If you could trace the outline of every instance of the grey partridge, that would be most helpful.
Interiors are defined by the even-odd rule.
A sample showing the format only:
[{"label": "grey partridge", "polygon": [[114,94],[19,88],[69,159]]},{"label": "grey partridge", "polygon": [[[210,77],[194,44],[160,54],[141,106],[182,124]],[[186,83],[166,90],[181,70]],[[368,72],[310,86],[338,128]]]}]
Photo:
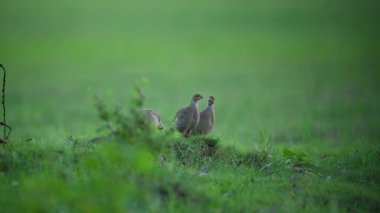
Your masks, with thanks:
[{"label": "grey partridge", "polygon": [[215,99],[213,96],[210,96],[209,98],[207,107],[200,113],[200,118],[198,123],[195,129],[195,134],[199,134],[204,135],[208,134],[212,131],[215,119],[214,105]]},{"label": "grey partridge", "polygon": [[158,113],[150,109],[146,109],[142,110],[144,113],[149,123],[150,123],[154,126],[161,130],[162,128],[163,130],[163,124]]},{"label": "grey partridge", "polygon": [[192,98],[190,103],[187,107],[183,108],[180,109],[177,113],[175,117],[174,123],[174,127],[180,132],[182,133],[182,136],[187,137],[191,134],[192,130],[196,127],[199,121],[198,101],[204,98],[199,94],[195,94]]}]

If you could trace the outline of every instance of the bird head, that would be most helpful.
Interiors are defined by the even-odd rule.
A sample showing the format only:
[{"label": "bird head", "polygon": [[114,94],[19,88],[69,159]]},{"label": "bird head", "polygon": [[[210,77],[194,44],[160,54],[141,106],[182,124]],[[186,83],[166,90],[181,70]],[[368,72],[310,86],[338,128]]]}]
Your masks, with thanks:
[{"label": "bird head", "polygon": [[215,100],[214,96],[209,96],[208,105],[210,105],[210,106],[214,104]]},{"label": "bird head", "polygon": [[192,99],[196,104],[199,100],[203,99],[203,96],[199,94],[194,94],[196,95],[193,95]]}]

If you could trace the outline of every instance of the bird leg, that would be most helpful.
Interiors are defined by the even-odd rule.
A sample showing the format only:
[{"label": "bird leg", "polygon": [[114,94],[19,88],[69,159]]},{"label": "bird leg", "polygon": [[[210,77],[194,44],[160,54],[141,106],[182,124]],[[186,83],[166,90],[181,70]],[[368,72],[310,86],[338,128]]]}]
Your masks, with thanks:
[{"label": "bird leg", "polygon": [[186,138],[190,136],[191,131],[188,127],[182,134],[182,136]]}]

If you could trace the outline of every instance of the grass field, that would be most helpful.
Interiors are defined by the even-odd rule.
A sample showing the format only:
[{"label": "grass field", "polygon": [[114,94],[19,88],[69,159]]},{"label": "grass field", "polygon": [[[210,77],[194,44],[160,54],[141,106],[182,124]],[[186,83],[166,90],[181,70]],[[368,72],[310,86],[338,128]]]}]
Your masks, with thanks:
[{"label": "grass field", "polygon": [[[22,3],[6,0],[0,6],[0,61],[7,69],[7,120],[13,131],[8,145],[0,145],[0,207],[5,212],[103,212],[107,211],[126,212],[380,212],[380,98],[380,39],[378,4],[374,1],[259,1],[117,1],[109,2],[81,0],[68,2],[38,0]],[[135,82],[141,79],[147,79],[143,89],[146,98],[145,107],[154,109],[160,113],[166,128],[163,133],[152,132],[143,136],[139,132],[133,140],[127,136],[92,144],[87,141],[104,133],[99,131],[103,124],[94,105],[94,96],[98,96],[111,110],[118,106],[129,116],[127,109],[134,106],[132,93]],[[218,141],[217,148],[205,154],[204,138],[182,139],[168,132],[176,111],[187,104],[194,93],[216,96],[216,123],[213,131],[207,140]],[[199,108],[204,108],[206,101],[202,101]],[[124,124],[113,120],[115,126]]]}]

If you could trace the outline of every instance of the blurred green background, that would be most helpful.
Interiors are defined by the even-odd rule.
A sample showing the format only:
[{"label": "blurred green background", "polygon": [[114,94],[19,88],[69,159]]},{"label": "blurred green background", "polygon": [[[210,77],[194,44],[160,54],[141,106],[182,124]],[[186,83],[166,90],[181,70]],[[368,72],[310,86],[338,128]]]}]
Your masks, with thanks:
[{"label": "blurred green background", "polygon": [[[249,146],[256,142],[260,131],[268,132],[273,143],[331,143],[343,145],[348,140],[352,142],[365,140],[374,143],[380,139],[379,58],[379,4],[375,1],[303,1],[299,0],[283,1],[225,1],[221,0],[199,1],[57,1],[24,1],[2,0],[0,10],[0,62],[8,69],[7,90],[8,120],[13,129],[13,138],[43,138],[53,141],[65,140],[68,135],[84,136],[94,135],[100,125],[93,104],[93,96],[98,95],[113,105],[127,107],[131,88],[136,80],[146,78],[150,83],[144,88],[147,100],[146,107],[154,109],[160,113],[166,125],[170,126],[176,111],[188,103],[193,93],[199,92],[205,96],[214,95],[216,99],[216,124],[213,134],[222,138],[223,142]],[[206,101],[202,101],[199,108],[205,107]]]}]

